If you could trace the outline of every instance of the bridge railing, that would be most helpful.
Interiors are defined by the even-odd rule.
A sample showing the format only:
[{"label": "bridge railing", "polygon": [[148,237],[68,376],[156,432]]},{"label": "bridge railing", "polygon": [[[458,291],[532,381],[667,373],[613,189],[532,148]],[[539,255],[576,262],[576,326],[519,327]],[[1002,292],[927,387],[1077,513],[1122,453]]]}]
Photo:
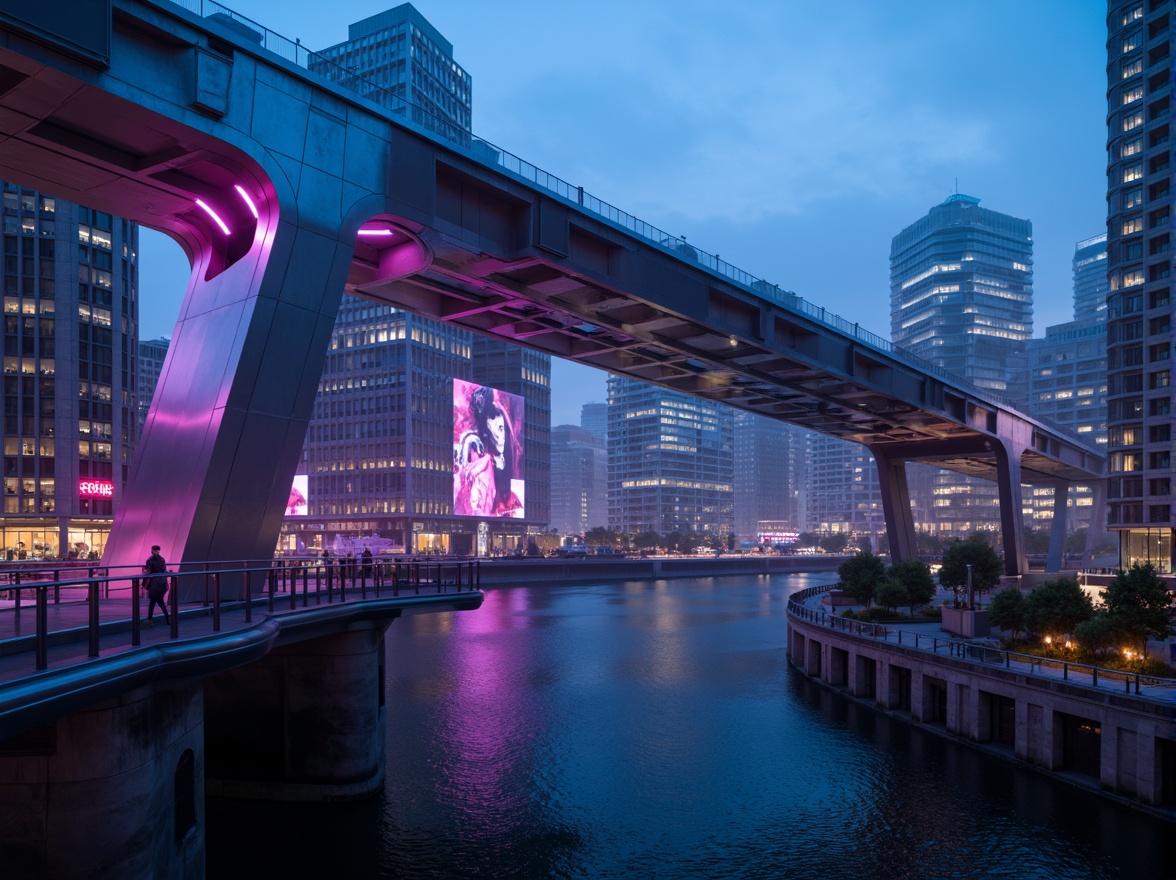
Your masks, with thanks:
[{"label": "bridge railing", "polygon": [[[231,626],[251,625],[255,611],[264,613],[367,600],[472,592],[480,589],[480,559],[402,556],[329,560],[309,559],[224,562],[182,565],[159,575],[167,578],[168,638],[222,631],[223,615],[233,614]],[[138,565],[116,571],[95,567],[77,572],[77,576],[30,581],[18,576],[0,586],[0,657],[32,653],[31,666],[39,671],[48,668],[50,647],[87,643],[87,657],[96,658],[105,650],[121,650],[141,646],[144,611],[151,603],[146,594],[149,577]]]},{"label": "bridge railing", "polygon": [[787,610],[789,616],[829,629],[957,659],[978,666],[992,667],[997,666],[1027,674],[1056,678],[1097,689],[1114,689],[1138,695],[1147,687],[1149,696],[1156,696],[1156,688],[1164,699],[1176,701],[1176,679],[1161,677],[1021,653],[981,643],[949,637],[942,637],[897,629],[885,624],[849,619],[807,606],[804,602],[818,594],[829,591],[829,586],[818,586],[793,594],[789,599]]},{"label": "bridge railing", "polygon": [[[443,117],[440,117],[364,75],[281,35],[214,0],[170,0],[198,16],[213,19],[270,52],[323,77],[327,81],[374,102],[428,134],[439,137],[466,150],[474,160],[497,167],[578,206],[678,256],[683,257],[745,288],[748,292],[824,324],[924,372],[936,376],[992,402],[1016,409],[1020,405],[893,344],[887,339],[862,328],[858,322],[852,322],[762,278],[756,276],[690,244],[684,236],[672,234],[629,213],[540,168]],[[1064,426],[1051,426],[1054,430],[1068,435],[1078,442],[1086,442]]]}]

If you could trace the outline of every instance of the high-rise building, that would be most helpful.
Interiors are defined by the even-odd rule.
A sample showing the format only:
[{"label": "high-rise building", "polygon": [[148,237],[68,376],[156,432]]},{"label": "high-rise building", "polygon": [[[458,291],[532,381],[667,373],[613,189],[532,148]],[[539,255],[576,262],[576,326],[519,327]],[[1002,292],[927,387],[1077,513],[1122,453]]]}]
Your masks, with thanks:
[{"label": "high-rise building", "polygon": [[561,424],[551,430],[551,527],[562,535],[580,536],[592,528],[608,525],[607,486],[607,456],[604,439],[581,427]]},{"label": "high-rise building", "polygon": [[660,535],[702,533],[724,539],[733,530],[733,412],[728,406],[612,374],[608,379],[608,439],[609,527],[627,533],[655,532]]},{"label": "high-rise building", "polygon": [[[347,295],[343,297],[303,454],[307,478],[307,517],[287,519],[282,548],[294,551],[334,547],[341,552],[354,542],[373,543],[407,551],[472,552],[522,548],[526,533],[545,529],[550,517],[550,356]],[[376,89],[399,96],[413,121],[453,141],[469,135],[473,81],[452,57],[453,47],[411,4],[406,3],[349,26],[349,40],[312,55],[310,68],[362,95]],[[458,514],[455,507],[453,379],[470,381],[522,398],[525,490],[520,516],[479,518]]]},{"label": "high-rise building", "polygon": [[138,430],[140,434],[146,419],[170,344],[170,339],[164,338],[146,341],[140,340],[138,344],[137,369],[137,388]]},{"label": "high-rise building", "polygon": [[309,65],[311,69],[361,95],[372,98],[394,112],[403,112],[417,124],[452,140],[467,142],[472,124],[472,78],[453,59],[453,46],[409,2],[349,25],[348,40],[312,54]]},{"label": "high-rise building", "polygon": [[[799,531],[802,525],[799,514],[800,478],[800,465],[804,458],[805,431],[787,423],[745,412],[735,412],[734,417],[734,498],[735,532],[741,541],[757,541],[760,534],[766,531],[779,531],[785,527]],[[772,527],[761,527],[761,523],[772,523]]]},{"label": "high-rise building", "polygon": [[1073,277],[1074,320],[1082,322],[1094,320],[1106,321],[1106,296],[1108,291],[1107,272],[1107,237],[1105,233],[1077,243],[1072,263]]},{"label": "high-rise building", "polygon": [[[978,198],[956,193],[893,238],[891,253],[891,333],[893,343],[991,393],[1023,406],[1028,394],[1026,351],[1032,332],[1032,223],[980,207]],[[916,506],[930,513],[926,526],[941,533],[959,535],[999,526],[999,505],[995,483],[969,479],[952,472],[912,464],[910,483]]]},{"label": "high-rise building", "polygon": [[[1030,396],[1026,412],[1071,433],[1088,444],[1105,451],[1107,441],[1106,420],[1106,235],[1101,235],[1077,243],[1073,260],[1074,321],[1048,327],[1044,338],[1030,340],[1029,359]],[[1053,521],[1053,487],[1035,485],[1025,496],[1027,509],[1026,525],[1047,529]],[[1094,498],[1090,485],[1071,488],[1068,498],[1067,531],[1090,526]],[[1101,533],[1106,523],[1099,522],[1093,525]]]},{"label": "high-rise building", "polygon": [[590,402],[582,405],[581,412],[580,426],[601,439],[607,442],[608,432],[608,404],[599,402]]},{"label": "high-rise building", "polygon": [[1107,343],[1108,375],[1108,527],[1120,533],[1120,565],[1146,560],[1164,571],[1172,571],[1174,514],[1172,503],[1172,361],[1174,316],[1171,296],[1172,252],[1172,138],[1173,60],[1171,48],[1175,0],[1113,0],[1108,4],[1107,79],[1108,112],[1107,269],[1109,285]]},{"label": "high-rise building", "polygon": [[63,557],[101,552],[127,477],[137,433],[135,344],[137,336],[138,227],[134,223],[5,182],[3,188],[4,382],[4,506],[0,521],[0,537],[5,553],[23,557]]},{"label": "high-rise building", "polygon": [[877,469],[873,456],[864,446],[815,432],[805,432],[805,452],[804,489],[806,502],[804,530],[826,535],[839,534],[870,537],[872,548],[878,549],[881,537],[887,534]]}]

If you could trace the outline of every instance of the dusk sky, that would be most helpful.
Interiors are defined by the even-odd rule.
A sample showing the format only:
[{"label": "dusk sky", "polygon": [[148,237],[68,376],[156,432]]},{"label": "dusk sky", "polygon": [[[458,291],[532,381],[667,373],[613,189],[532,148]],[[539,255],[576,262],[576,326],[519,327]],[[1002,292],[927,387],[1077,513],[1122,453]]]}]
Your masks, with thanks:
[{"label": "dusk sky", "polygon": [[[844,0],[833,7],[795,0],[597,0],[591,4],[541,0],[418,0],[413,4],[454,46],[454,58],[473,78],[473,133],[596,196],[889,339],[889,251],[892,237],[959,188],[985,207],[1033,222],[1035,335],[1072,318],[1071,260],[1076,242],[1105,232],[1105,3],[1101,0],[992,0],[968,5],[929,0]],[[315,50],[344,41],[349,24],[399,4],[394,0],[336,0],[330,4],[264,0],[229,0],[225,6]],[[146,230],[141,237],[141,338],[170,337],[187,279],[187,262],[177,246]],[[581,402],[604,399],[605,373],[557,361],[553,365],[552,424],[578,423]]]}]

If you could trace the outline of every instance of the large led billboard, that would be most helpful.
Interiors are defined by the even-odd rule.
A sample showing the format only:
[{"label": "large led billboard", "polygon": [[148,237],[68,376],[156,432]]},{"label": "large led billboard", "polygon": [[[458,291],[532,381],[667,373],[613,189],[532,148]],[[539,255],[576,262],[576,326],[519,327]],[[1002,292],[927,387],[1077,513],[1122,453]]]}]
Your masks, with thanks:
[{"label": "large led billboard", "polygon": [[497,518],[522,518],[524,514],[525,486],[523,438],[524,414],[523,397],[455,378],[453,383],[454,511],[455,515]]},{"label": "large led billboard", "polygon": [[285,512],[285,516],[308,516],[308,475],[300,474],[294,476]]}]

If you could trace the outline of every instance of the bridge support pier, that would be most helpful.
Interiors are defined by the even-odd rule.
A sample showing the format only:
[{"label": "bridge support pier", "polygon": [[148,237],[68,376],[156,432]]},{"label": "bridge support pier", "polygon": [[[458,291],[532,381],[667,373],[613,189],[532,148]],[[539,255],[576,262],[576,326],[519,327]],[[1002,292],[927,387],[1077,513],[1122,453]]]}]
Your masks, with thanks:
[{"label": "bridge support pier", "polygon": [[205,870],[203,703],[200,684],[177,687],[144,687],[0,743],[0,871],[6,878],[35,877],[203,878]]},{"label": "bridge support pier", "polygon": [[383,638],[389,620],[358,623],[348,630],[278,648],[255,663],[217,675],[204,682],[205,723],[207,759],[206,788],[208,795],[278,801],[317,802],[363,797],[377,792],[383,786],[385,751],[384,657]]}]

